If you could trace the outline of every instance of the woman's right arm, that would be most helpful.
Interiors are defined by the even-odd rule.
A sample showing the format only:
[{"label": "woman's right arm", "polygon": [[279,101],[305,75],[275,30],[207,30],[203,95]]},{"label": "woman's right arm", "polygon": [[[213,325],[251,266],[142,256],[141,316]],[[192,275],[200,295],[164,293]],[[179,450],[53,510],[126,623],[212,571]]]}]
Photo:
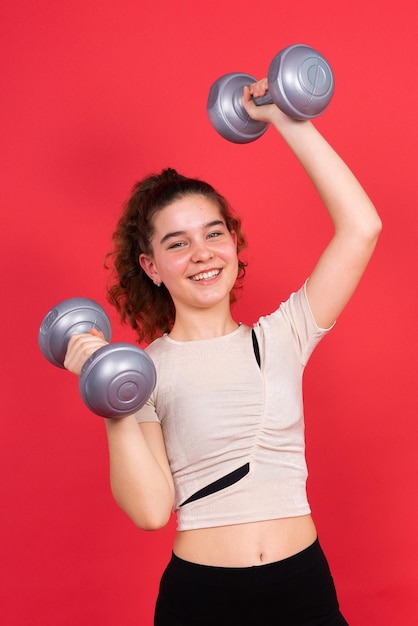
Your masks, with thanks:
[{"label": "woman's right arm", "polygon": [[156,530],[166,525],[173,509],[174,497],[174,486],[167,458],[161,427],[159,423],[143,423],[139,426],[134,415],[122,418],[105,420],[109,447],[110,469],[110,479],[112,492],[116,501],[121,508],[133,521],[137,526],[145,530]]},{"label": "woman's right arm", "polygon": [[[145,530],[155,530],[166,525],[172,512],[174,499],[174,487],[165,448],[161,427],[159,423],[143,423],[138,425],[135,415],[125,417],[105,420],[109,451],[111,489],[116,502],[137,526]],[[95,330],[85,334],[73,335],[70,339],[64,365],[70,371],[79,376],[83,364],[91,354],[106,343],[102,334]]]}]

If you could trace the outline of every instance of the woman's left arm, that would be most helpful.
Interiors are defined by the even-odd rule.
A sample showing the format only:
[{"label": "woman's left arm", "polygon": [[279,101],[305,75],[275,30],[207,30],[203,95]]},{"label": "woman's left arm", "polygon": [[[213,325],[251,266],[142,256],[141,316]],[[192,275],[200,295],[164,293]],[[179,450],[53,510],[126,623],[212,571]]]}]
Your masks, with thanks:
[{"label": "woman's left arm", "polygon": [[245,89],[243,103],[250,116],[254,119],[260,119],[273,125],[288,145],[305,170],[322,200],[331,218],[334,228],[334,235],[323,252],[310,276],[307,286],[308,299],[316,321],[320,327],[327,328],[336,320],[350,299],[362,276],[372,255],[382,227],[380,219],[372,202],[354,175],[344,162],[317,130],[310,121],[296,121],[281,112],[276,105],[255,106],[250,97],[264,95],[268,82],[264,79]]}]

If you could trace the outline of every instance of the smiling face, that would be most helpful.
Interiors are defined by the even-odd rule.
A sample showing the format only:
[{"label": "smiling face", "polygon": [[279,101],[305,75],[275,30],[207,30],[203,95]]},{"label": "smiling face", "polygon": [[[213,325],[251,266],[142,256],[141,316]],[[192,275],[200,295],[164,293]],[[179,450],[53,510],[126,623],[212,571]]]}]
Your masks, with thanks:
[{"label": "smiling face", "polygon": [[155,214],[153,219],[154,231],[152,239],[152,255],[140,254],[140,264],[149,277],[156,283],[163,283],[170,293],[176,308],[176,313],[224,305],[229,307],[230,293],[236,281],[238,272],[237,241],[236,234],[229,231],[216,203],[204,196],[194,194],[185,196],[175,201]]}]

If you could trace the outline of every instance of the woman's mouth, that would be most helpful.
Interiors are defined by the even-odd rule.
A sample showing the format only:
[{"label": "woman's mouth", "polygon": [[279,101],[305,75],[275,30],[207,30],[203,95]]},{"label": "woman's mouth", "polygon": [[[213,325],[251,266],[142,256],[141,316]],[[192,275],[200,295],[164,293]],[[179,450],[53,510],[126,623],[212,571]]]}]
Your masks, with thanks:
[{"label": "woman's mouth", "polygon": [[211,270],[206,272],[202,272],[198,274],[194,275],[190,277],[191,280],[196,281],[206,280],[214,278],[219,275],[221,270],[219,269],[215,269],[217,270]]}]

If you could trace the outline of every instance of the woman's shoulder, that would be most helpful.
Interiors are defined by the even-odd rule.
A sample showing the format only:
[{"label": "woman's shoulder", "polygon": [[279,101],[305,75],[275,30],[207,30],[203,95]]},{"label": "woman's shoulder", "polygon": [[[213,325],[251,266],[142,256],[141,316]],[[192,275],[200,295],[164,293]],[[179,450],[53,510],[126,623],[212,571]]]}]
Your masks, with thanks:
[{"label": "woman's shoulder", "polygon": [[145,347],[145,352],[150,356],[159,354],[170,346],[165,340],[166,335],[162,335],[164,336],[158,337]]}]

